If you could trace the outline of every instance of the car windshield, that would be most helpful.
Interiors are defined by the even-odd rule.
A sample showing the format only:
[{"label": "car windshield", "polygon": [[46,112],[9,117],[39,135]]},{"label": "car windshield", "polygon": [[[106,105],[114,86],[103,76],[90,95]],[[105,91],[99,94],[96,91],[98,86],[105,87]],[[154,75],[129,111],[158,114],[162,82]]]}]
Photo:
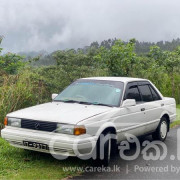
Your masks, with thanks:
[{"label": "car windshield", "polygon": [[97,80],[93,80],[81,79],[76,81],[70,85],[57,96],[54,100],[55,101],[59,101],[61,102],[72,103],[91,104],[96,105],[109,106],[116,107],[120,105],[120,101],[121,101],[124,84],[122,82],[116,81]]}]

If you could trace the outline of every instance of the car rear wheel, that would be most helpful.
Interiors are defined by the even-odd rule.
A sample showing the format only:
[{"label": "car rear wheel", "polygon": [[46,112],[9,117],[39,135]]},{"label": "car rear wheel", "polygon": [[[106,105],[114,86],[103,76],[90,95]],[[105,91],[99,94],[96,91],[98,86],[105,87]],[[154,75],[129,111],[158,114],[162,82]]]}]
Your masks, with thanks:
[{"label": "car rear wheel", "polygon": [[165,141],[166,137],[167,137],[168,129],[168,123],[166,118],[164,117],[162,117],[159,125],[157,129],[152,135],[153,139],[156,140]]}]

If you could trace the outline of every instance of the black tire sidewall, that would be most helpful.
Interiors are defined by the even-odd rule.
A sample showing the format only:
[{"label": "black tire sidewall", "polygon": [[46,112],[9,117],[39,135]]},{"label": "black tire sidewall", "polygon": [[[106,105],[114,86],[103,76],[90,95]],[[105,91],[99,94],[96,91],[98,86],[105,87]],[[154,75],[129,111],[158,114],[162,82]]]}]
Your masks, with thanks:
[{"label": "black tire sidewall", "polygon": [[[98,163],[98,165],[108,166],[110,161],[110,158],[108,158],[109,150],[109,139],[105,141],[104,145],[103,147],[100,141],[100,140],[99,138],[97,145],[96,150],[97,148],[97,157],[96,161],[97,160],[96,162]],[[103,159],[101,159],[101,150],[99,149],[103,148],[104,154]],[[110,134],[112,133],[110,132],[105,133],[101,134],[105,137],[109,135]],[[112,144],[112,138],[111,140],[111,146]],[[111,148],[112,150],[112,145]]]}]

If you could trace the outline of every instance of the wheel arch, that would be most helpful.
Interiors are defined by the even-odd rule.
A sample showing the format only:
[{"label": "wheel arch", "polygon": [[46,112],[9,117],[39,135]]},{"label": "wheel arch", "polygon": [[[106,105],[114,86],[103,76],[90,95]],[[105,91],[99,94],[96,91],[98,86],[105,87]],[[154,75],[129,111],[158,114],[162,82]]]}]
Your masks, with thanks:
[{"label": "wheel arch", "polygon": [[109,131],[116,135],[117,135],[117,131],[115,126],[114,123],[109,122],[107,123],[106,123],[102,126],[100,127],[96,134],[97,137],[98,135],[98,137],[102,134],[109,132]]},{"label": "wheel arch", "polygon": [[102,134],[106,134],[104,133],[110,132],[116,135],[116,131],[115,127],[111,126],[112,127],[108,127],[104,129],[101,133]]}]

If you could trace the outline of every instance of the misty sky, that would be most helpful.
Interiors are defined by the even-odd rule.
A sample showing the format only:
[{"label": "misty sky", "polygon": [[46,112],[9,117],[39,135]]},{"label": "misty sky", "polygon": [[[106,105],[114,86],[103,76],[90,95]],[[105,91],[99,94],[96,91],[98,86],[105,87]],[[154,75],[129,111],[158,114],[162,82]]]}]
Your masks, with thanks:
[{"label": "misty sky", "polygon": [[119,38],[123,40],[134,38],[140,41],[150,41],[171,40],[180,37],[180,0],[0,0],[0,35],[4,35],[4,39],[1,45],[5,51],[17,52],[24,51],[37,51],[42,50],[51,51],[59,49],[84,47],[94,41],[101,41],[110,38]]}]

